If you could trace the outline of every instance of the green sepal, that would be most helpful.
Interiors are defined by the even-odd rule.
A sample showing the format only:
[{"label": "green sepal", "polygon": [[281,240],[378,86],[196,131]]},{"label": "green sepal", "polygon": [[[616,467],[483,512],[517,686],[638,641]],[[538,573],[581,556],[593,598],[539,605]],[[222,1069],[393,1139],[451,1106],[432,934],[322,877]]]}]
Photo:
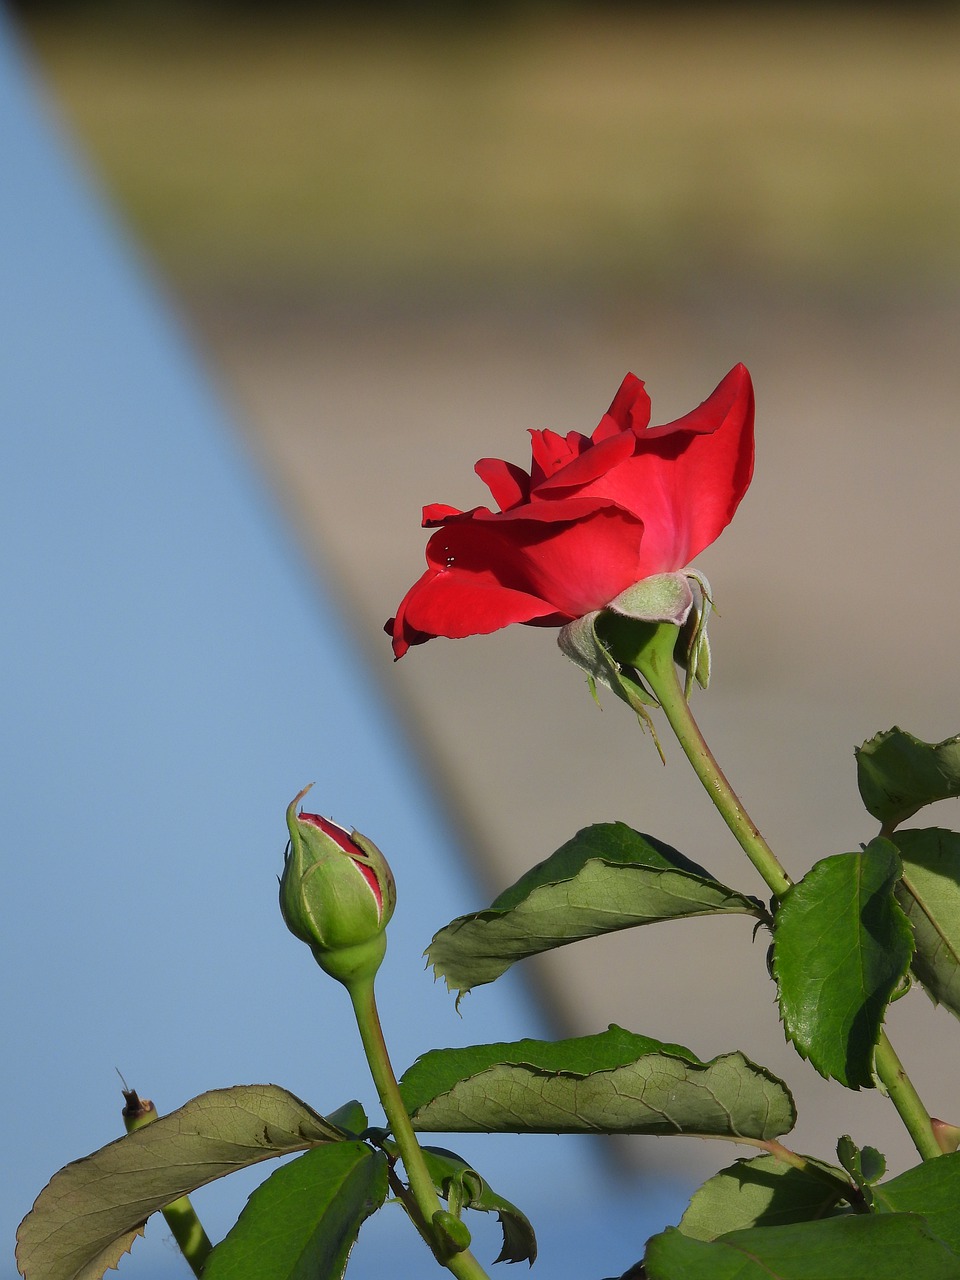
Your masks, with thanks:
[{"label": "green sepal", "polygon": [[686,673],[684,693],[688,701],[694,681],[704,690],[708,689],[711,672],[711,652],[707,629],[710,615],[713,611],[713,601],[710,587],[705,575],[695,570],[687,570],[685,576],[689,582],[695,582],[699,591],[694,593],[693,604],[688,616],[682,625],[674,652],[674,660]]},{"label": "green sepal", "polygon": [[633,637],[662,625],[677,629],[673,649],[673,660],[686,672],[685,695],[688,699],[694,682],[706,689],[709,683],[711,663],[707,626],[713,608],[712,593],[706,577],[697,570],[689,569],[681,573],[655,575],[636,584],[611,601],[596,627],[598,634],[622,669],[636,668],[632,674],[639,679],[632,642]]},{"label": "green sepal", "polygon": [[774,920],[773,972],[777,982],[781,1015],[787,1037],[821,1074],[854,1089],[874,1087],[874,1056],[889,1000],[909,967],[913,948],[912,930],[893,893],[902,869],[897,849],[889,840],[877,838],[861,852],[830,856],[815,864],[802,880],[788,889],[779,903]]},{"label": "green sepal", "polygon": [[679,573],[655,573],[622,591],[604,608],[562,626],[557,641],[563,653],[585,672],[595,699],[597,684],[607,686],[633,710],[653,733],[653,723],[646,708],[660,705],[637,671],[635,636],[648,634],[663,625],[671,628],[672,659],[687,672],[685,691],[688,699],[694,681],[706,690],[710,679],[710,647],[706,628],[713,601],[708,580],[695,569]]},{"label": "green sepal", "polygon": [[648,708],[660,705],[633,670],[621,666],[611,655],[607,646],[598,633],[596,625],[602,614],[598,611],[585,615],[560,629],[557,643],[565,656],[586,673],[592,694],[596,699],[596,686],[600,684],[608,688],[637,714],[643,724],[652,728]]},{"label": "green sepal", "polygon": [[311,951],[318,966],[327,974],[348,988],[354,984],[369,981],[378,971],[386,951],[387,941],[385,931],[356,945],[329,950],[311,947]]},{"label": "green sepal", "polygon": [[494,980],[521,959],[586,938],[670,919],[733,913],[768,919],[763,904],[718,882],[703,868],[666,844],[617,822],[587,827],[497,897],[488,909],[457,918],[436,934],[425,952],[430,966],[460,998],[472,988]]},{"label": "green sepal", "polygon": [[688,701],[694,680],[704,691],[709,687],[712,665],[710,643],[706,628],[705,614],[698,609],[693,611],[681,630],[674,653],[675,662],[687,672],[684,691]]},{"label": "green sepal", "polygon": [[[621,634],[646,633],[665,623],[671,629],[675,660],[688,670],[687,693],[694,677],[705,686],[709,676],[710,658],[706,632],[706,622],[711,604],[707,580],[695,571],[653,575],[631,586],[614,598],[605,609],[590,613],[562,627],[557,639],[561,651],[587,674],[589,687],[595,699],[597,683],[606,686],[635,711],[643,726],[648,728],[662,759],[663,753],[648,708],[660,705],[636,670],[629,644],[626,655],[617,643]],[[695,614],[695,621],[684,644],[679,642],[682,627]],[[700,589],[702,603],[698,606],[691,582],[695,582]]]},{"label": "green sepal", "polygon": [[[562,652],[585,671],[595,699],[597,682],[608,686],[637,713],[643,726],[649,729],[662,761],[665,757],[647,707],[660,704],[647,685],[652,683],[646,661],[677,663],[687,671],[684,693],[688,699],[695,680],[706,688],[710,673],[710,651],[705,628],[712,603],[705,577],[694,571],[678,574],[660,574],[639,582],[614,599],[605,609],[586,615],[562,628],[557,639]],[[698,602],[690,582],[696,582],[700,593]]]},{"label": "green sepal", "polygon": [[685,624],[694,608],[695,596],[690,584],[690,575],[683,573],[663,573],[648,577],[625,589],[605,607],[613,613],[639,622],[652,623],[668,622],[679,628]]}]

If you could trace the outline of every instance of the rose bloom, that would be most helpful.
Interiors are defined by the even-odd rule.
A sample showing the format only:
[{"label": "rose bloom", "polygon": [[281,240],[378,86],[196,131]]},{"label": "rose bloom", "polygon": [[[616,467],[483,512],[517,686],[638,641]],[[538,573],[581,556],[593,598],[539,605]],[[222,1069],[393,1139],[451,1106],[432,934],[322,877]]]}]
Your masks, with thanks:
[{"label": "rose bloom", "polygon": [[605,606],[626,588],[652,575],[682,569],[720,534],[733,517],[753,473],[754,396],[749,372],[739,363],[699,407],[671,424],[650,428],[650,400],[640,379],[628,373],[608,410],[590,437],[572,430],[565,437],[550,430],[531,430],[532,462],[529,474],[514,463],[482,458],[474,467],[500,509],[477,508],[464,512],[438,503],[423,508],[423,527],[436,528],[426,547],[427,570],[407,593],[387,627],[397,659],[411,646],[439,636],[454,638],[489,633],[513,623],[558,627]]}]

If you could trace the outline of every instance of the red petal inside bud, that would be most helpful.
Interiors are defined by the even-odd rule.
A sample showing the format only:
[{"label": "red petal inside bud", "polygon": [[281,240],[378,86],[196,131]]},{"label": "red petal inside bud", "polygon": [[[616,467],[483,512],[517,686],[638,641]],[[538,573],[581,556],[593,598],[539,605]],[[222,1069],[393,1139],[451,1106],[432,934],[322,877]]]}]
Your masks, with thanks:
[{"label": "red petal inside bud", "polygon": [[377,903],[378,909],[382,916],[383,906],[382,891],[378,880],[373,868],[366,864],[355,860],[355,864],[369,884]]},{"label": "red petal inside bud", "polygon": [[353,860],[354,864],[367,882],[373,894],[381,915],[383,910],[383,897],[381,887],[374,870],[364,861],[359,861],[366,856],[345,829],[319,815],[301,811],[298,817],[299,821],[315,826],[330,838]]},{"label": "red petal inside bud", "polygon": [[320,815],[302,811],[298,816],[299,821],[316,826],[339,845],[346,853],[353,855],[360,852],[358,848],[347,831],[338,825]]}]

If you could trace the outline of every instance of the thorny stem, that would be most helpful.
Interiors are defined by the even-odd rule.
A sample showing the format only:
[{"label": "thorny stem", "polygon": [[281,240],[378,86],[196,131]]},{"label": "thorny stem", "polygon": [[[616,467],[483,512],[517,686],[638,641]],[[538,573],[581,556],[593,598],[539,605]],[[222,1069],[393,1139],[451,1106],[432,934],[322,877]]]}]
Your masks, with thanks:
[{"label": "thorny stem", "polygon": [[429,1229],[411,1192],[391,1165],[388,1170],[388,1182],[392,1192],[401,1203],[421,1234],[426,1238]]},{"label": "thorny stem", "polygon": [[[678,629],[670,624],[662,624],[651,630],[632,662],[649,684],[692,767],[727,825],[775,897],[780,898],[792,884],[790,878],[748,814],[706,743],[693,715],[680,684],[674,660]],[[943,1153],[934,1131],[931,1118],[886,1035],[882,1031],[875,1053],[875,1070],[923,1160],[935,1158]]]},{"label": "thorny stem", "polygon": [[[184,1258],[197,1278],[201,1277],[213,1246],[194,1209],[189,1197],[183,1195],[162,1208],[161,1212]],[[124,1089],[125,1106],[122,1113],[126,1131],[131,1133],[156,1120],[159,1116],[152,1101],[140,1098],[136,1091]]]},{"label": "thorny stem", "polygon": [[410,1217],[439,1261],[459,1280],[489,1280],[487,1273],[468,1249],[446,1257],[442,1256],[432,1226],[434,1216],[442,1207],[402,1099],[383,1036],[374,993],[374,981],[371,977],[348,984],[348,988],[368,1065],[396,1145],[400,1152],[409,1185],[409,1190],[417,1212]]},{"label": "thorny stem", "polygon": [[944,1154],[930,1116],[885,1032],[882,1032],[875,1053],[875,1070],[902,1120],[923,1160],[929,1160]]}]

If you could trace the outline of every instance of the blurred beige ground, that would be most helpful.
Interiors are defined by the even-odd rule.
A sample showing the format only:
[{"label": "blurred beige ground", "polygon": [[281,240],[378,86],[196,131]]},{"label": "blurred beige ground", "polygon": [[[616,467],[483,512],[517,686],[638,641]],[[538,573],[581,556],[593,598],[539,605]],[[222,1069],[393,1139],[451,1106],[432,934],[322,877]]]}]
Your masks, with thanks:
[{"label": "blurred beige ground", "polygon": [[[960,58],[955,20],[800,17],[787,11],[779,19],[569,24],[458,41],[454,54],[415,36],[366,43],[355,30],[232,46],[213,58],[207,42],[89,45],[75,32],[39,31],[40,50],[101,168],[178,286],[185,313],[236,402],[252,448],[290,509],[317,569],[335,580],[386,697],[395,698],[422,735],[425,762],[451,796],[494,893],[588,822],[621,819],[666,840],[741,888],[763,890],[670,742],[665,769],[625,708],[608,697],[599,711],[547,631],[522,628],[457,643],[434,641],[394,665],[381,626],[423,567],[419,507],[433,500],[468,508],[486,499],[471,466],[482,455],[528,463],[527,427],[592,430],[628,368],[647,380],[658,422],[693,408],[738,359],[753,371],[758,401],[756,478],[733,525],[699,561],[716,591],[714,686],[694,702],[706,734],[753,815],[792,873],[873,837],[856,792],[853,746],[894,722],[931,741],[960,731],[958,555],[960,243]],[[534,966],[565,1031],[597,1031],[613,1021],[710,1055],[738,1047],[788,1080],[801,1108],[794,1146],[828,1158],[843,1131],[905,1163],[910,1148],[885,1100],[828,1086],[784,1044],[759,939],[744,918],[636,930],[554,953]],[[960,1115],[959,1027],[917,991],[890,1010],[890,1033],[934,1114]],[[729,1158],[710,1143],[639,1143],[644,1162],[706,1172]],[[957,825],[956,804],[922,821]]]}]

